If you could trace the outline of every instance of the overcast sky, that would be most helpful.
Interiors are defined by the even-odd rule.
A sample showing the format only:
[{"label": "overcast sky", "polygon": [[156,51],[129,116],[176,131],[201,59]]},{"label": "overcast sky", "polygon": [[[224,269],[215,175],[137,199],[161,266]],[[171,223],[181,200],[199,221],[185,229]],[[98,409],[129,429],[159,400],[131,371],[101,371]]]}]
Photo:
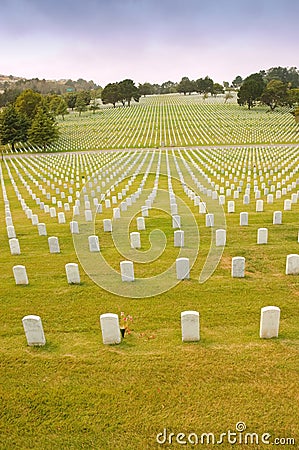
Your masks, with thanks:
[{"label": "overcast sky", "polygon": [[254,72],[276,66],[299,66],[298,26],[299,20],[299,0],[89,0],[0,0],[0,74],[51,79],[72,78],[92,79],[101,85],[131,77],[136,83],[145,81],[161,83],[168,80],[178,81],[184,76],[195,79],[208,75],[218,82],[231,81],[238,75],[244,77]]}]

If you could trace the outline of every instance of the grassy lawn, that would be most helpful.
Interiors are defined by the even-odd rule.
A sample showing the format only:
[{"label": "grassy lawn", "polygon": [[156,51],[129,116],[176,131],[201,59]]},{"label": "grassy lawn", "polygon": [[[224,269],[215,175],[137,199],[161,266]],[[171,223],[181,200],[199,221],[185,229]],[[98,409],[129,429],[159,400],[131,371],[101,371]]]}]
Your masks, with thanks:
[{"label": "grassy lawn", "polygon": [[[59,125],[61,134],[59,141],[49,148],[50,151],[73,151],[111,149],[142,148],[152,148],[168,146],[188,146],[266,144],[299,143],[298,126],[287,108],[279,108],[272,113],[267,106],[258,106],[249,111],[246,107],[240,107],[234,99],[225,104],[223,97],[203,99],[200,95],[185,96],[178,94],[142,97],[139,103],[133,103],[130,108],[119,106],[115,108],[104,106],[94,113],[85,112],[80,115],[75,111],[66,116],[64,121],[59,118]],[[29,147],[24,151],[34,151],[38,150]]]},{"label": "grassy lawn", "polygon": [[[265,211],[256,214],[253,190],[254,179],[261,186],[259,167],[268,167],[268,158],[281,181],[289,176],[288,184],[296,179],[298,147],[285,150],[269,149],[229,151],[195,151],[192,156],[214,182],[226,187],[234,162],[241,178],[242,167],[246,167],[246,178],[251,175],[251,203],[243,206],[243,191],[236,203],[236,213],[226,215],[227,243],[220,262],[212,276],[203,285],[197,281],[210,247],[211,230],[205,227],[204,216],[184,192],[169,151],[173,190],[192,211],[200,233],[200,246],[190,279],[181,282],[171,289],[155,297],[128,298],[110,293],[94,283],[79,265],[82,284],[68,286],[63,265],[69,262],[78,262],[69,228],[72,212],[66,213],[67,223],[61,224],[39,209],[18,177],[11,161],[2,166],[4,181],[21,250],[21,256],[11,256],[6,233],[4,214],[0,214],[1,311],[2,315],[0,373],[1,394],[0,449],[119,449],[134,450],[166,448],[194,448],[194,444],[157,443],[156,436],[166,428],[168,434],[214,433],[216,438],[229,430],[236,431],[237,422],[245,422],[248,433],[269,433],[271,443],[277,438],[295,438],[297,445],[285,445],[277,448],[297,448],[299,439],[296,419],[299,415],[298,388],[298,308],[299,276],[285,276],[286,255],[298,252],[298,225],[299,203],[293,204],[291,212],[283,210],[283,203],[296,189],[269,205],[263,193]],[[82,176],[93,173],[93,163],[98,169],[106,163],[113,165],[121,156],[104,154],[98,157],[90,155],[71,158],[57,155],[25,160],[15,164],[34,193],[41,195],[31,177],[44,176],[53,183],[53,189],[42,182],[53,196],[57,187],[64,188],[53,178],[73,173],[82,189]],[[149,235],[155,228],[162,228],[169,244],[158,260],[148,264],[135,263],[135,274],[141,278],[162,271],[175,261],[177,250],[173,248],[173,231],[168,213],[154,209],[146,219],[147,229],[141,233],[143,251],[150,248]],[[121,310],[133,316],[132,332],[117,346],[102,345],[99,315],[108,312],[120,314]],[[47,237],[40,237],[21,208],[8,175],[8,166],[26,203],[47,226],[48,236],[59,236],[61,254],[49,254]],[[280,306],[281,318],[279,339],[259,340],[259,323],[261,306]],[[27,347],[21,320],[26,314],[37,314],[42,318],[47,344],[42,348]],[[196,343],[181,343],[180,313],[185,310],[200,311],[201,340]],[[101,219],[111,217],[111,209],[104,209],[95,224],[103,256],[117,271],[122,257],[114,246],[111,236],[103,233]],[[244,279],[232,279],[230,271],[232,256],[246,256],[246,275]],[[25,264],[30,284],[16,287],[11,268],[16,264]],[[153,189],[158,157],[156,152],[144,189]],[[268,245],[257,245],[257,230],[261,226],[269,229]],[[249,212],[249,227],[239,227],[239,214],[242,210]],[[272,225],[272,214],[277,210],[283,211],[283,224],[279,226]],[[180,160],[179,164],[186,182],[194,189],[190,175]],[[137,189],[142,178],[139,174],[130,186],[129,195]],[[160,174],[159,189],[168,189],[167,176]],[[267,444],[247,445],[243,442],[237,448],[269,448]],[[165,153],[161,153],[161,172],[166,172]],[[249,159],[256,162],[256,179],[248,163]],[[117,187],[115,192],[121,192],[126,183],[126,178]],[[285,160],[285,154],[292,155],[293,166]],[[222,448],[233,448],[225,439]],[[204,442],[199,448],[209,448],[213,445]],[[0,211],[4,211],[4,202],[1,194]],[[209,168],[202,165],[205,158],[210,163]],[[182,214],[183,229],[188,218]],[[137,231],[133,221],[129,231]],[[124,161],[131,156],[123,153]],[[192,164],[185,152],[184,159]]]}]

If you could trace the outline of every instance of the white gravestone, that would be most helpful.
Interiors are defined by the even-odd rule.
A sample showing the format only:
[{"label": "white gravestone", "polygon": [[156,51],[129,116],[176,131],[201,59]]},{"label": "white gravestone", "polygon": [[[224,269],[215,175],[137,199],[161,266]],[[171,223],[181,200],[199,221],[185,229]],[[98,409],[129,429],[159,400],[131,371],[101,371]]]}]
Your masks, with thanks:
[{"label": "white gravestone", "polygon": [[112,232],[112,223],[111,219],[105,219],[104,218],[103,223],[104,232]]},{"label": "white gravestone", "polygon": [[15,229],[13,225],[9,225],[11,226],[7,226],[7,234],[9,239],[16,238],[16,236]]},{"label": "white gravestone", "polygon": [[138,232],[131,232],[130,235],[130,240],[131,248],[137,248],[137,249],[141,248],[141,244],[140,233]]},{"label": "white gravestone", "polygon": [[13,272],[16,284],[19,285],[28,285],[29,283],[25,266],[21,265],[17,265],[13,267]]},{"label": "white gravestone", "polygon": [[64,212],[59,212],[58,215],[58,223],[61,224],[65,224],[66,222],[65,216]]},{"label": "white gravestone", "polygon": [[45,223],[39,223],[38,226],[38,232],[39,236],[47,236],[47,232]]},{"label": "white gravestone", "polygon": [[230,202],[229,200],[227,205],[228,209],[228,213],[234,213],[235,211],[235,203],[232,199]]},{"label": "white gravestone", "polygon": [[70,230],[71,234],[79,234],[79,226],[77,221],[71,221],[70,224]]},{"label": "white gravestone", "polygon": [[123,282],[133,282],[134,280],[134,267],[133,262],[129,261],[122,261],[121,263],[120,261],[121,278]]},{"label": "white gravestone", "polygon": [[92,235],[88,237],[89,248],[90,252],[100,252],[99,237],[95,235]]},{"label": "white gravestone", "polygon": [[280,308],[273,306],[269,306],[261,308],[260,329],[260,338],[264,338],[268,339],[269,338],[278,337],[280,318]]},{"label": "white gravestone", "polygon": [[41,319],[39,316],[35,315],[28,315],[24,317],[23,316],[22,322],[26,337],[27,341],[28,346],[44,346],[46,343],[46,341],[43,328]]},{"label": "white gravestone", "polygon": [[256,203],[256,212],[263,212],[264,209],[263,204],[263,200],[257,200]]},{"label": "white gravestone", "polygon": [[209,213],[205,215],[206,223],[206,227],[213,227],[214,225],[214,214],[210,213]]},{"label": "white gravestone", "polygon": [[260,228],[258,229],[257,240],[257,244],[267,244],[268,242],[268,229],[266,228]]},{"label": "white gravestone", "polygon": [[117,314],[109,313],[105,313],[100,316],[100,321],[102,334],[103,344],[108,345],[119,344],[121,341],[121,336],[119,324],[119,319]]},{"label": "white gravestone", "polygon": [[185,342],[190,342],[199,341],[200,339],[200,329],[199,316],[199,312],[195,311],[183,311],[181,314],[181,321],[182,341]]},{"label": "white gravestone", "polygon": [[232,260],[231,276],[235,278],[243,278],[245,275],[245,258],[243,257],[233,257]]},{"label": "white gravestone", "polygon": [[37,226],[39,222],[38,217],[38,215],[37,214],[33,214],[31,218],[32,225]]},{"label": "white gravestone", "polygon": [[113,219],[119,219],[121,218],[120,213],[120,208],[116,207],[118,208],[113,208]]},{"label": "white gravestone", "polygon": [[292,201],[290,199],[286,199],[285,201],[284,199],[284,210],[286,211],[290,211],[292,208]]},{"label": "white gravestone", "polygon": [[9,240],[9,243],[11,255],[19,255],[21,254],[19,242],[17,238],[13,238]]},{"label": "white gravestone", "polygon": [[174,231],[174,247],[184,247],[184,231],[182,230],[178,230]]},{"label": "white gravestone", "polygon": [[145,221],[144,217],[137,217],[136,221],[137,223],[137,229],[138,231],[142,231],[146,229],[145,225]]},{"label": "white gravestone", "polygon": [[217,230],[216,231],[216,246],[225,246],[226,244],[226,230],[224,229],[219,229]]},{"label": "white gravestone", "polygon": [[49,237],[48,240],[49,250],[51,254],[60,253],[60,249],[58,237],[51,236],[53,237]]},{"label": "white gravestone", "polygon": [[248,213],[246,212],[241,212],[240,215],[240,226],[248,226]]},{"label": "white gravestone", "polygon": [[181,257],[183,258],[177,258],[176,261],[176,271],[177,279],[180,280],[189,279],[190,275],[190,269],[189,258],[185,258]]},{"label": "white gravestone", "polygon": [[299,255],[297,254],[289,254],[288,256],[287,254],[286,265],[286,275],[295,275],[299,274]]},{"label": "white gravestone", "polygon": [[65,266],[66,274],[68,283],[71,284],[80,284],[80,276],[78,266],[78,264],[74,263],[67,263]]},{"label": "white gravestone", "polygon": [[173,215],[172,218],[172,227],[173,229],[180,228],[181,226],[181,219],[179,215]]},{"label": "white gravestone", "polygon": [[86,209],[84,213],[85,213],[85,221],[88,222],[92,222],[92,211],[90,209]]},{"label": "white gravestone", "polygon": [[281,225],[282,223],[282,212],[280,211],[274,211],[273,214],[273,224],[276,225]]}]

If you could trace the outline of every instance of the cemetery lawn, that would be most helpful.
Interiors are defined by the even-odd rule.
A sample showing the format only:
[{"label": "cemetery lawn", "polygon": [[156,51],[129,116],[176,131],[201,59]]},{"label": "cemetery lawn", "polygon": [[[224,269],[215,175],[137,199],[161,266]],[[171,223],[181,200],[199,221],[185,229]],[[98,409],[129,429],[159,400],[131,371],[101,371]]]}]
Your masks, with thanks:
[{"label": "cemetery lawn", "polygon": [[[213,433],[218,441],[220,434],[236,430],[236,422],[245,422],[248,433],[271,434],[270,443],[276,438],[295,438],[297,444],[277,448],[298,448],[299,386],[298,368],[299,316],[298,310],[299,276],[285,276],[286,255],[299,252],[297,239],[299,204],[292,205],[292,210],[284,213],[283,225],[272,226],[272,212],[282,208],[283,200],[266,206],[264,213],[255,213],[255,200],[246,209],[249,213],[249,227],[239,227],[239,212],[243,210],[241,199],[236,201],[236,213],[227,215],[227,243],[221,261],[212,277],[203,284],[199,284],[198,278],[210,245],[210,230],[204,226],[204,220],[189,198],[183,198],[198,219],[201,243],[198,257],[191,271],[191,278],[180,283],[169,291],[155,297],[130,299],[110,294],[93,283],[80,266],[81,284],[68,286],[63,265],[69,262],[78,262],[69,230],[70,212],[66,224],[60,225],[39,210],[40,221],[47,223],[48,236],[59,236],[61,254],[49,254],[46,237],[39,237],[36,229],[25,216],[15,195],[6,170],[2,164],[6,189],[22,253],[18,256],[10,256],[4,216],[0,214],[1,314],[1,338],[0,379],[1,391],[0,450],[21,449],[56,450],[67,449],[136,450],[166,448],[194,448],[192,444],[158,445],[155,437],[166,428],[168,434]],[[99,314],[110,312],[120,314],[121,310],[133,316],[132,332],[118,346],[103,346],[99,324]],[[260,308],[269,305],[279,306],[281,310],[279,339],[259,340]],[[21,320],[27,314],[37,314],[42,318],[47,344],[41,348],[27,347]],[[200,311],[201,340],[196,343],[181,343],[180,315],[183,310]],[[231,258],[235,256],[246,256],[246,278],[231,279]],[[11,268],[16,264],[25,264],[30,282],[29,286],[15,286]],[[104,257],[118,267],[120,257],[105,236]],[[257,229],[264,226],[269,228],[269,244],[262,246],[256,244]],[[161,267],[170,265],[176,257],[176,250],[172,247],[161,259]],[[27,203],[34,209],[36,205],[15,177]],[[138,264],[136,274],[142,277],[152,269]],[[164,230],[166,236],[172,236],[171,221],[167,221]],[[151,219],[151,229],[159,227],[161,216]],[[252,446],[242,443],[237,448],[270,448],[266,445]],[[173,181],[176,192],[184,197],[180,182]],[[161,177],[159,187],[167,190],[167,177]],[[147,181],[152,187],[154,178],[151,174]],[[149,233],[145,231],[142,239],[147,242]],[[221,448],[233,448],[226,441]],[[1,194],[0,210],[5,211]],[[203,444],[200,448],[210,448],[211,444]]]},{"label": "cemetery lawn", "polygon": [[[267,106],[257,106],[250,111],[245,107],[240,107],[234,98],[226,103],[223,96],[213,97],[204,100],[201,95],[188,95],[170,94],[145,97],[141,98],[139,103],[132,103],[131,107],[122,107],[102,106],[95,113],[85,112],[80,115],[76,112],[72,112],[63,119],[58,119],[60,132],[60,139],[56,143],[49,147],[47,151],[60,152],[108,149],[145,148],[154,148],[168,146],[176,147],[195,146],[273,144],[299,143],[298,127],[289,108],[280,108],[271,112]],[[40,149],[28,146],[23,151],[36,152]]]}]

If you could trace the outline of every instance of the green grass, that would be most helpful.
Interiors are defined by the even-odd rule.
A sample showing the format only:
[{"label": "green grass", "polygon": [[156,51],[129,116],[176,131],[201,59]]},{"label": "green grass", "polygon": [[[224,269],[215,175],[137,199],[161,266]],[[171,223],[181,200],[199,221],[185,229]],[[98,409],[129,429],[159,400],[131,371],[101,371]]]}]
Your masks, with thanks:
[{"label": "green grass", "polygon": [[[288,108],[280,108],[271,113],[267,106],[258,106],[249,111],[246,107],[240,107],[234,99],[228,103],[224,103],[224,98],[210,98],[205,101],[198,95],[187,96],[179,95],[161,95],[141,98],[139,103],[133,103],[131,107],[119,107],[115,108],[104,106],[94,114],[90,112],[82,113],[80,117],[76,112],[72,112],[59,122],[61,135],[59,141],[49,148],[49,151],[73,151],[130,148],[154,148],[162,146],[193,146],[263,144],[299,143],[298,127]],[[30,147],[25,147],[25,151],[37,151],[38,149]]]},{"label": "green grass", "polygon": [[[246,206],[236,199],[236,213],[227,215],[227,243],[221,261],[212,277],[204,284],[198,284],[198,278],[210,245],[210,230],[204,226],[204,217],[186,196],[179,181],[173,179],[173,189],[188,205],[196,218],[200,233],[200,247],[198,257],[191,271],[191,279],[156,297],[133,299],[113,295],[97,286],[80,267],[81,285],[68,286],[63,265],[77,260],[68,224],[62,225],[39,210],[15,174],[12,163],[7,163],[26,202],[47,226],[48,236],[59,236],[61,254],[50,256],[46,237],[40,237],[21,209],[3,164],[4,180],[22,253],[19,257],[10,255],[3,214],[0,215],[1,313],[1,337],[0,380],[1,390],[0,449],[71,449],[136,450],[162,448],[194,448],[191,444],[183,446],[178,444],[158,446],[155,436],[165,428],[170,432],[197,433],[212,432],[218,436],[229,429],[235,431],[236,422],[245,421],[249,433],[270,433],[274,437],[295,438],[298,446],[299,439],[296,419],[299,413],[298,390],[298,306],[299,276],[285,276],[286,254],[299,252],[297,239],[299,204],[294,204],[291,211],[283,212],[283,226],[272,226],[272,211],[283,209],[283,198],[265,206],[264,213],[255,213],[255,200]],[[102,345],[99,317],[101,313],[124,311],[134,317],[133,330],[117,347]],[[260,307],[274,305],[282,308],[279,339],[259,340]],[[44,348],[31,348],[26,345],[21,319],[26,314],[41,315],[47,341]],[[198,310],[201,318],[201,342],[186,344],[181,342],[180,313],[184,310]],[[102,251],[108,261],[117,269],[122,256],[113,247],[111,237],[102,233],[101,218],[112,216],[110,211],[104,211],[97,224]],[[167,267],[176,258],[177,250],[170,245],[158,261],[148,265],[136,264],[136,273],[142,277]],[[160,225],[171,242],[172,237],[171,222],[164,213],[151,212],[146,232],[142,232],[143,249],[147,249],[149,232]],[[232,279],[230,273],[232,256],[246,256],[246,279]],[[15,286],[11,268],[16,264],[26,264],[30,286]],[[220,165],[224,168],[229,159],[239,160],[236,152],[196,152],[200,158],[224,157]],[[267,226],[269,230],[269,244],[262,246],[256,244],[257,228]],[[49,165],[55,159],[58,174],[66,157],[48,156],[35,161]],[[239,227],[239,211],[249,211],[249,227]],[[266,158],[267,149],[242,150],[239,155],[248,154]],[[280,157],[278,150],[271,149],[269,156],[275,166]],[[159,188],[167,189],[167,177],[160,176]],[[145,187],[153,187],[154,175],[149,174]],[[141,180],[139,175],[130,189],[130,193],[137,189]],[[298,149],[291,148],[287,150],[296,159]],[[25,179],[38,191],[24,171],[20,169]],[[226,442],[221,448],[230,449],[231,445]],[[241,444],[237,447],[244,450],[249,445]],[[1,196],[0,210],[5,211]],[[71,220],[71,213],[66,213],[67,221]],[[120,192],[125,181],[117,187]],[[191,183],[185,170],[184,177]],[[199,448],[208,448],[212,445],[203,445]]]}]

